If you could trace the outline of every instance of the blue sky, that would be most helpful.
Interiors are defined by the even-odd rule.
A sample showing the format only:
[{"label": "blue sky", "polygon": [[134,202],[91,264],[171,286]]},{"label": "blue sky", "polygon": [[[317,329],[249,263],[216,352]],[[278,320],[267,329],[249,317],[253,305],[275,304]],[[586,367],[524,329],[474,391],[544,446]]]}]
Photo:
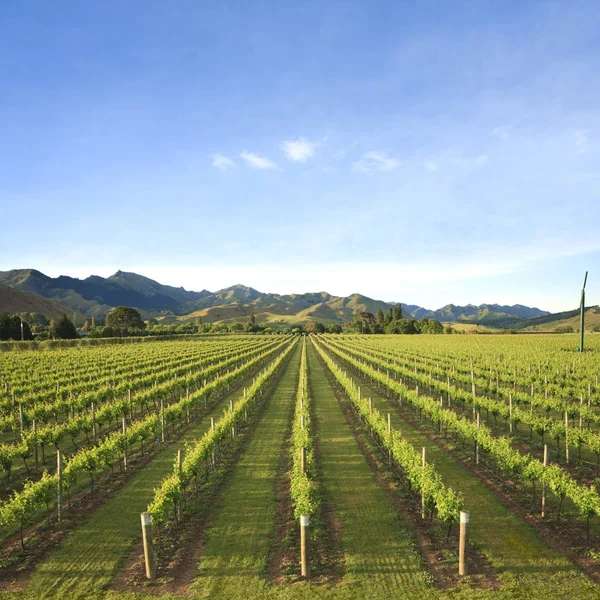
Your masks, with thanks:
[{"label": "blue sky", "polygon": [[0,240],[0,270],[31,266],[52,275],[108,275],[121,268],[189,289],[216,289],[240,282],[264,291],[288,293],[325,290],[338,295],[352,292],[435,308],[447,303],[523,303],[551,310],[575,308],[585,269],[589,269],[588,302],[600,303],[600,5],[596,2],[379,1],[247,2],[148,1],[54,2],[16,0],[0,3],[0,198],[4,223]]}]

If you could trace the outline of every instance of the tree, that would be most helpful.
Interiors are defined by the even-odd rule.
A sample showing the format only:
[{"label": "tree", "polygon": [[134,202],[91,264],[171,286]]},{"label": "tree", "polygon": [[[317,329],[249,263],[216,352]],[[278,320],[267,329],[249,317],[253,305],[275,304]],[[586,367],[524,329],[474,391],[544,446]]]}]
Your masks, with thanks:
[{"label": "tree", "polygon": [[415,325],[415,321],[411,319],[402,319],[400,320],[395,320],[386,328],[386,332],[392,334],[413,334],[418,333],[417,329]]},{"label": "tree", "polygon": [[113,329],[117,335],[127,335],[130,330],[145,329],[146,325],[142,319],[140,313],[134,308],[124,306],[120,306],[112,310],[106,317],[106,326]]},{"label": "tree", "polygon": [[393,322],[394,316],[394,312],[392,307],[390,307],[385,317],[385,324],[388,325]]},{"label": "tree", "polygon": [[325,333],[326,329],[324,324],[319,322],[317,322],[316,325],[316,332],[320,334],[323,333]]},{"label": "tree", "polygon": [[371,313],[364,311],[360,311],[354,314],[354,318],[351,324],[350,323],[350,328],[358,333],[365,333],[363,334],[373,333],[376,322],[375,316]]},{"label": "tree", "polygon": [[402,309],[402,305],[399,303],[397,303],[394,308],[394,320],[400,320],[403,318]]},{"label": "tree", "polygon": [[256,319],[254,314],[253,312],[250,316],[250,324],[254,327],[256,324]]},{"label": "tree", "polygon": [[92,316],[91,321],[91,328],[94,329],[96,328],[96,325],[95,318],[96,317]]},{"label": "tree", "polygon": [[[33,337],[29,325],[26,321],[22,321],[21,317],[7,313],[0,313],[0,340],[21,340],[23,333],[23,340],[31,340]],[[21,332],[21,322],[23,328]]]},{"label": "tree", "polygon": [[312,334],[317,333],[317,326],[316,322],[312,321],[308,321],[305,327],[306,334],[307,333]]},{"label": "tree", "polygon": [[53,322],[53,326],[51,326],[52,332],[55,338],[62,339],[75,339],[80,337],[75,326],[66,314],[63,314],[58,322]]},{"label": "tree", "polygon": [[381,308],[379,308],[376,313],[376,322],[379,329],[378,333],[383,333],[386,324],[384,314]]},{"label": "tree", "polygon": [[334,323],[327,326],[327,332],[330,333],[337,334],[342,333],[343,329],[341,325]]},{"label": "tree", "polygon": [[420,319],[415,322],[415,327],[418,332],[423,333],[429,333],[429,323],[427,319],[423,318]]},{"label": "tree", "polygon": [[428,322],[428,332],[432,334],[442,334],[444,331],[444,326],[439,321],[432,319],[431,318]]},{"label": "tree", "polygon": [[84,324],[81,329],[83,331],[87,332],[89,329],[89,322],[87,319],[84,323]]}]

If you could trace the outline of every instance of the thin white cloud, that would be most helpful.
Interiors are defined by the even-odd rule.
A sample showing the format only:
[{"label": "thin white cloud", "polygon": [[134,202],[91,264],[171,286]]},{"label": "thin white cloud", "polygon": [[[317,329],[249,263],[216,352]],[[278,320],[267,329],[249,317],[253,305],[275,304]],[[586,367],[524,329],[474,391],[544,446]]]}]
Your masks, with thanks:
[{"label": "thin white cloud", "polygon": [[575,141],[576,151],[578,154],[582,154],[586,152],[588,148],[589,144],[589,130],[575,130]]},{"label": "thin white cloud", "polygon": [[254,168],[261,169],[274,169],[277,165],[269,159],[265,157],[262,157],[254,153],[248,152],[240,152],[240,157],[249,165]]},{"label": "thin white cloud", "polygon": [[282,149],[288,160],[298,162],[305,162],[314,155],[315,151],[319,144],[314,143],[302,137],[295,140],[283,141]]},{"label": "thin white cloud", "polygon": [[234,161],[230,158],[224,155],[218,154],[214,154],[213,159],[212,166],[213,166],[221,170],[225,170],[231,167],[235,166]]},{"label": "thin white cloud", "polygon": [[474,168],[480,167],[486,164],[489,159],[489,155],[485,154],[472,157],[464,157],[458,158],[454,161],[457,165],[461,167]]},{"label": "thin white cloud", "polygon": [[378,171],[384,172],[393,170],[400,166],[401,161],[395,158],[388,157],[386,153],[381,151],[371,151],[364,154],[360,160],[356,161],[353,165],[354,170],[363,173],[369,174]]},{"label": "thin white cloud", "polygon": [[492,134],[502,140],[505,141],[510,138],[511,134],[511,127],[509,126],[502,126],[494,129],[493,128]]},{"label": "thin white cloud", "polygon": [[324,166],[326,167],[322,167],[321,170],[322,172],[329,175],[333,175],[337,173],[338,171],[339,170],[335,167],[331,166]]}]

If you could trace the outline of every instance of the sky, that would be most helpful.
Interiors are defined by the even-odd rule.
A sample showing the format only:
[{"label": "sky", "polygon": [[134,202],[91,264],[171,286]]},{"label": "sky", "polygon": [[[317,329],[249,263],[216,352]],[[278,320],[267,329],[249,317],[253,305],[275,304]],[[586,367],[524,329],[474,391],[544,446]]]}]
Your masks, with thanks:
[{"label": "sky", "polygon": [[214,2],[12,0],[0,3],[0,271],[33,267],[49,275],[107,276],[118,270],[133,271],[171,285],[214,290],[241,282],[264,292],[293,293],[327,291],[338,296],[358,292],[374,298],[437,308],[446,304],[519,303],[554,311],[576,308],[585,271],[589,269],[588,304],[600,304],[600,5],[597,0],[564,2],[415,0]]}]

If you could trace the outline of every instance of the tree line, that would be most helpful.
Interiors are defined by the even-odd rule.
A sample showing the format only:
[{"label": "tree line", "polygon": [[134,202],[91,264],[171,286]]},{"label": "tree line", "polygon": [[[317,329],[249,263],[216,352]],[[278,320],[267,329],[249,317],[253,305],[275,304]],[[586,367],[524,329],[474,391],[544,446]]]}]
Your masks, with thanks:
[{"label": "tree line", "polygon": [[417,320],[403,317],[402,305],[399,303],[390,308],[385,314],[382,309],[378,309],[375,315],[369,312],[361,311],[355,313],[353,320],[346,324],[346,330],[354,333],[365,334],[431,334],[454,333],[450,326],[445,327],[441,322],[433,319],[421,319]]}]

